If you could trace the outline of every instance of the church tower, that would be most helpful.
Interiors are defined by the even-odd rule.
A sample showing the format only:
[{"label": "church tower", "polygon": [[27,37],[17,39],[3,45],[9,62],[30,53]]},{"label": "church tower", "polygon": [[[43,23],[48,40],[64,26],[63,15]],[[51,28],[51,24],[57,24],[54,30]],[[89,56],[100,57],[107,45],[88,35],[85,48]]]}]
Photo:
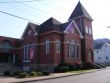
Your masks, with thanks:
[{"label": "church tower", "polygon": [[92,18],[83,6],[80,2],[80,0],[77,5],[71,15],[68,20],[70,21],[73,20],[75,21],[79,29],[83,36],[83,38],[81,38],[81,53],[82,57],[80,58],[82,58],[82,62],[89,62],[93,63],[93,40],[92,27],[92,23],[93,19]]}]

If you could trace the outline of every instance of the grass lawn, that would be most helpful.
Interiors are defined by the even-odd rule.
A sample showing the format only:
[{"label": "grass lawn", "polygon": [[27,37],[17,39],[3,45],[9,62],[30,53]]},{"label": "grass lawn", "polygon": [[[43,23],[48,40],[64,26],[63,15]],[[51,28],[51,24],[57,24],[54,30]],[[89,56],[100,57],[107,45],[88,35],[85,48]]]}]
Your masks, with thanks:
[{"label": "grass lawn", "polygon": [[96,71],[96,69],[82,69],[84,70],[80,70],[68,71],[71,73],[76,73],[81,74],[79,73],[89,72]]}]

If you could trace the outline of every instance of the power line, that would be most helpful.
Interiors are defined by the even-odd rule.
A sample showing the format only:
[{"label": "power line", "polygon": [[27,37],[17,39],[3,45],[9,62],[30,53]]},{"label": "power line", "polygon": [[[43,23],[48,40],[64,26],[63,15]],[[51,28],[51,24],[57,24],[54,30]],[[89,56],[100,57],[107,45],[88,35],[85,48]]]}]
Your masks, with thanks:
[{"label": "power line", "polygon": [[13,1],[1,2],[0,3],[15,3],[27,2],[33,2],[37,0],[29,0],[27,1],[15,1],[13,2]]},{"label": "power line", "polygon": [[[0,13],[6,14],[10,16],[14,16],[13,17],[21,19],[27,21],[34,23],[37,23],[33,21],[19,16],[9,13],[5,12],[0,10]],[[38,22],[38,24],[39,24],[39,23]]]},{"label": "power line", "polygon": [[[40,25],[40,23],[35,22],[29,19],[24,18],[10,13],[5,12],[0,10],[0,13],[2,13],[10,16],[24,20],[28,21],[29,22],[35,23],[36,25],[36,23]],[[50,25],[44,25],[42,26],[48,27]]]},{"label": "power line", "polygon": [[[36,10],[39,10],[39,12],[43,13],[41,14],[45,14],[50,15],[48,14],[47,13],[49,12],[46,13],[44,12],[41,10],[32,6],[22,3],[18,3],[26,7]],[[14,1],[16,0],[12,0]],[[46,15],[45,16],[46,18]],[[38,12],[38,11],[37,11],[37,12]]]},{"label": "power line", "polygon": [[[21,4],[27,7],[37,10],[40,10],[38,11],[46,14],[49,15],[51,14],[52,16],[52,14],[54,15],[56,14],[50,13],[48,12],[37,8],[23,3],[18,3]],[[58,17],[64,19],[62,17],[55,15]],[[13,1],[14,1],[15,0],[13,0]]]},{"label": "power line", "polygon": [[[23,11],[23,7],[22,10],[19,6],[15,5],[16,6],[8,4],[5,6],[8,6],[12,8],[17,10],[22,13],[27,14],[30,16],[38,17],[37,13],[32,13],[28,11],[24,10]],[[44,17],[39,17],[42,18]],[[41,15],[40,13],[39,15]]]},{"label": "power line", "polygon": [[[54,15],[60,18],[63,19],[62,17],[55,14],[37,8],[30,5],[25,4],[21,2],[18,2],[20,4],[29,8],[37,10],[36,9],[39,10],[39,12],[41,12],[42,14],[47,14],[47,15],[45,15],[47,17],[47,15]],[[17,2],[15,0],[12,0],[13,2]],[[38,0],[34,0],[34,1],[38,1]],[[47,5],[46,6],[47,6]],[[49,7],[50,8],[50,7]],[[38,12],[38,11],[37,12]]]}]

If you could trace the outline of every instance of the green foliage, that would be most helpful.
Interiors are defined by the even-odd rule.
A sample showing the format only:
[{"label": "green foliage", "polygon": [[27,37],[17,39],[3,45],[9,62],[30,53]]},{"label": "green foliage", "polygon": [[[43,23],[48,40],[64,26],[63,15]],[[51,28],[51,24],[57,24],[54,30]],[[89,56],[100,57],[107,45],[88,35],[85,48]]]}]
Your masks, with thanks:
[{"label": "green foliage", "polygon": [[98,67],[96,68],[101,68],[97,66],[92,63],[88,62],[85,63],[83,63],[83,69],[92,69]]},{"label": "green foliage", "polygon": [[45,75],[49,75],[50,73],[46,71],[43,71],[42,74]]},{"label": "green foliage", "polygon": [[42,76],[44,74],[41,72],[37,72],[38,77],[39,76]]},{"label": "green foliage", "polygon": [[26,72],[22,72],[21,74],[20,72],[18,77],[21,78],[25,78],[28,74]]},{"label": "green foliage", "polygon": [[67,66],[59,66],[55,68],[55,72],[57,73],[61,73],[69,71],[69,67]]},{"label": "green foliage", "polygon": [[34,71],[33,70],[30,74],[30,76],[37,76],[37,73]]},{"label": "green foliage", "polygon": [[13,72],[12,76],[17,76],[20,75],[18,74],[22,72],[14,72]]}]

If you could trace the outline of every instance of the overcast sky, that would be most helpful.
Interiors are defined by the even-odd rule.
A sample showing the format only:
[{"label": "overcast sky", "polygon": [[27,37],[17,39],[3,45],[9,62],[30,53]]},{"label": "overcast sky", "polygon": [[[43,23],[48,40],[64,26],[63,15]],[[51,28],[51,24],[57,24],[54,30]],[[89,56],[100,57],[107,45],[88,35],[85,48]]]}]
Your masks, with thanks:
[{"label": "overcast sky", "polygon": [[[2,11],[16,15],[27,19],[33,21],[37,24],[40,24],[48,19],[48,18],[53,17],[60,21],[61,22],[66,22],[69,17],[77,4],[79,0],[0,0],[0,11]],[[110,38],[110,28],[106,28],[109,26],[110,26],[110,0],[80,0],[82,4],[87,10],[94,20],[92,26],[93,24],[93,35],[94,39],[101,38]],[[0,35],[3,36],[13,37],[16,38],[20,38],[24,30],[25,29],[28,22],[29,21],[27,21],[10,16],[2,13],[0,13]],[[24,2],[26,1],[33,1],[31,2]],[[17,1],[17,3],[13,3],[15,1]],[[10,2],[12,3],[8,3],[9,2]],[[21,3],[18,3],[19,2]]]}]

